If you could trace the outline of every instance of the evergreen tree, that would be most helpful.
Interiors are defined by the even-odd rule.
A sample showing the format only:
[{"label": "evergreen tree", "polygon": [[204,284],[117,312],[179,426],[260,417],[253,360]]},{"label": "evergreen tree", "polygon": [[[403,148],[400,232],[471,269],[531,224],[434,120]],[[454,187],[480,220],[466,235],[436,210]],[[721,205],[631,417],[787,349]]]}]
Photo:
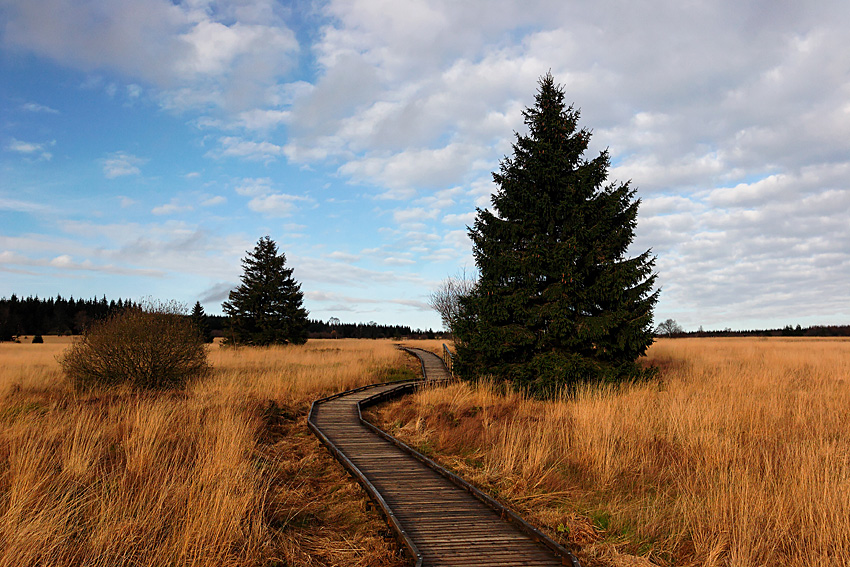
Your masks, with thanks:
[{"label": "evergreen tree", "polygon": [[303,344],[307,337],[308,312],[302,307],[303,295],[298,284],[292,277],[293,268],[285,268],[286,257],[283,253],[278,254],[276,243],[267,236],[260,239],[255,248],[242,262],[244,272],[241,278],[242,284],[230,292],[228,301],[223,303],[223,310],[230,319],[230,327],[227,339],[238,344],[263,345],[292,343]]},{"label": "evergreen tree", "polygon": [[606,150],[590,161],[583,159],[591,131],[578,128],[579,111],[564,105],[564,91],[548,74],[540,80],[535,106],[523,111],[529,134],[516,136],[512,157],[506,157],[493,177],[498,189],[492,199],[495,213],[479,209],[470,235],[480,276],[473,291],[461,299],[461,313],[454,328],[459,371],[469,376],[491,374],[511,379],[517,387],[547,394],[581,381],[619,380],[643,375],[635,361],[653,341],[652,314],[659,292],[652,292],[654,257],[647,251],[632,259],[624,256],[633,239],[639,202],[628,183],[605,185],[610,160]]},{"label": "evergreen tree", "polygon": [[203,308],[199,301],[196,301],[190,317],[201,338],[204,343],[212,343],[213,338],[209,328],[207,317]]}]

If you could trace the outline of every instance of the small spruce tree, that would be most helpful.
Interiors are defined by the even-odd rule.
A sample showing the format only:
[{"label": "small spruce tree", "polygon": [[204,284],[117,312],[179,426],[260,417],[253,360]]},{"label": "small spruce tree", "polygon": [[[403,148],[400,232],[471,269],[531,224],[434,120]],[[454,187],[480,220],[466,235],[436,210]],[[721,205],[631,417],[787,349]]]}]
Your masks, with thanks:
[{"label": "small spruce tree", "polygon": [[212,343],[213,338],[209,328],[209,324],[203,307],[198,300],[196,301],[190,317],[201,338],[204,343]]},{"label": "small spruce tree", "polygon": [[645,375],[635,362],[653,341],[652,316],[659,292],[654,291],[654,259],[648,251],[629,259],[625,254],[634,237],[639,201],[629,183],[605,185],[609,163],[607,150],[588,162],[583,158],[591,133],[578,127],[579,111],[565,105],[563,90],[549,73],[540,80],[535,106],[524,111],[528,135],[517,134],[512,157],[506,157],[493,177],[499,188],[491,199],[496,213],[479,209],[470,234],[480,277],[473,291],[461,299],[461,311],[453,328],[458,356],[458,371],[468,376],[491,374],[512,380],[517,387],[541,394],[552,393],[582,381],[613,381]]},{"label": "small spruce tree", "polygon": [[267,236],[260,239],[252,252],[242,260],[244,272],[241,278],[242,284],[230,292],[228,301],[223,303],[223,310],[229,318],[229,330],[226,340],[238,344],[258,345],[262,346],[274,344],[303,344],[307,338],[308,312],[302,307],[303,297],[299,283],[292,277],[293,269],[286,267],[286,254],[278,253],[277,244]]}]

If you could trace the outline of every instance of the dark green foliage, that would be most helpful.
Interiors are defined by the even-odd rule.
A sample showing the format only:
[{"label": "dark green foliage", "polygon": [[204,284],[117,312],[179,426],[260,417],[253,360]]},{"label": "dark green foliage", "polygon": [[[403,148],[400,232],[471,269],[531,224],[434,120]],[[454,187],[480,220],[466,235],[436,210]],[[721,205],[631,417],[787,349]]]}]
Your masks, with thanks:
[{"label": "dark green foliage", "polygon": [[241,278],[242,284],[230,292],[228,300],[221,306],[230,319],[230,326],[225,340],[238,344],[257,345],[286,344],[303,344],[307,338],[308,312],[302,307],[303,295],[298,284],[292,276],[293,268],[285,268],[286,258],[283,253],[278,254],[276,243],[267,236],[260,239],[255,248],[242,262],[244,272]]},{"label": "dark green foliage", "polygon": [[199,301],[196,301],[191,314],[191,318],[192,322],[204,343],[209,343],[213,342],[213,337],[209,327],[209,322],[202,306]]},{"label": "dark green foliage", "polygon": [[616,381],[645,375],[635,362],[653,341],[652,314],[659,292],[654,291],[653,258],[648,251],[632,259],[624,256],[634,237],[639,201],[628,183],[605,185],[609,163],[607,151],[589,161],[583,158],[591,133],[578,127],[579,111],[565,105],[563,91],[549,74],[541,79],[535,106],[523,112],[529,135],[516,135],[513,157],[506,157],[493,177],[499,188],[492,200],[495,212],[480,209],[470,235],[480,276],[474,291],[461,300],[461,314],[455,328],[459,371],[468,376],[492,374],[510,379],[519,388],[546,394],[583,381]]},{"label": "dark green foliage", "polygon": [[18,321],[19,317],[17,312],[18,302],[16,295],[12,294],[11,299],[7,301],[4,297],[0,302],[0,342],[7,341],[12,341],[17,333],[20,326]]},{"label": "dark green foliage", "polygon": [[32,344],[43,344],[44,342],[43,338],[41,334],[37,334],[33,337]]},{"label": "dark green foliage", "polygon": [[18,298],[16,294],[12,294],[10,298],[0,298],[0,341],[9,340],[18,335],[50,334],[55,335],[82,334],[91,321],[100,320],[114,312],[135,306],[133,302],[121,299],[107,302],[105,297],[85,300],[66,299],[61,296],[44,299],[37,297]]},{"label": "dark green foliage", "polygon": [[80,341],[74,342],[60,361],[67,376],[77,390],[124,385],[141,389],[157,389],[181,387],[191,380],[206,375],[209,371],[206,348],[190,319],[179,305],[153,303],[145,306],[125,309],[91,325]]},{"label": "dark green foliage", "polygon": [[365,323],[343,323],[332,317],[328,322],[317,320],[309,320],[308,325],[308,337],[313,338],[342,338],[397,339],[423,339],[436,334],[430,329],[413,329],[409,326],[403,325],[394,325],[378,324],[374,322]]}]

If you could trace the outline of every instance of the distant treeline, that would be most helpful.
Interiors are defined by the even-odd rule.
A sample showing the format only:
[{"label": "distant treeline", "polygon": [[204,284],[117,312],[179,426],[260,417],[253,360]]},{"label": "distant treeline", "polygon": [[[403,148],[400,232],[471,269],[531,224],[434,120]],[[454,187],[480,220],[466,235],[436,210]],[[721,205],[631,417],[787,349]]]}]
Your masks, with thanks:
[{"label": "distant treeline", "polygon": [[323,322],[318,320],[310,320],[308,327],[308,337],[313,338],[391,338],[412,338],[431,339],[442,337],[442,333],[436,333],[430,329],[426,330],[412,329],[408,326],[392,325],[382,325],[372,322],[366,324],[358,323]]},{"label": "distant treeline", "polygon": [[818,325],[807,327],[795,326],[788,325],[781,329],[763,330],[742,330],[738,331],[729,329],[710,331],[700,330],[673,334],[674,337],[790,337],[850,337],[850,325]]},{"label": "distant treeline", "polygon": [[[22,299],[13,294],[10,298],[0,298],[0,341],[12,340],[15,336],[44,334],[59,335],[74,335],[83,333],[89,324],[105,317],[115,311],[138,306],[136,302],[121,299],[108,301],[105,296],[99,299],[66,299],[62,297],[43,299],[32,296]],[[443,336],[431,330],[420,330],[401,325],[382,325],[375,323],[342,323],[335,319],[329,321],[309,320],[308,337],[313,338],[436,338]],[[228,318],[224,316],[206,315],[207,327],[213,336],[225,337],[228,326]]]},{"label": "distant treeline", "polygon": [[10,298],[0,298],[0,340],[11,340],[14,336],[23,335],[50,334],[62,335],[81,334],[91,322],[105,317],[115,311],[137,306],[135,302],[123,299],[107,301],[106,297],[89,299],[66,299],[60,296],[55,298],[41,299],[33,296],[22,299],[13,294]]},{"label": "distant treeline", "polygon": [[[332,319],[328,322],[310,319],[308,325],[308,338],[359,338],[380,339],[385,338],[431,339],[444,337],[442,333],[431,330],[412,329],[408,326],[400,325],[384,325],[373,322],[365,323],[341,323]],[[224,316],[207,316],[208,325],[214,336],[227,337],[228,318]]]}]

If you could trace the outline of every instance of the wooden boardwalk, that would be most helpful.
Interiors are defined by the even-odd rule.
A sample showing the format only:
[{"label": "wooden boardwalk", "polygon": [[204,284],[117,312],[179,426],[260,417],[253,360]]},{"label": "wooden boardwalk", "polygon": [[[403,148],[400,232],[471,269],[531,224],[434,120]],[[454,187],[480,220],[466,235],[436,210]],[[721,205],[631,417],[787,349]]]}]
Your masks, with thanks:
[{"label": "wooden boardwalk", "polygon": [[[418,566],[481,566],[578,565],[577,561],[565,550],[526,524],[509,510],[501,509],[498,504],[446,471],[360,418],[360,402],[413,389],[422,381],[379,385],[354,390],[314,402],[308,422],[312,430],[363,486],[381,508]],[[427,379],[448,378],[448,373],[440,358],[425,351],[418,352]]]}]

